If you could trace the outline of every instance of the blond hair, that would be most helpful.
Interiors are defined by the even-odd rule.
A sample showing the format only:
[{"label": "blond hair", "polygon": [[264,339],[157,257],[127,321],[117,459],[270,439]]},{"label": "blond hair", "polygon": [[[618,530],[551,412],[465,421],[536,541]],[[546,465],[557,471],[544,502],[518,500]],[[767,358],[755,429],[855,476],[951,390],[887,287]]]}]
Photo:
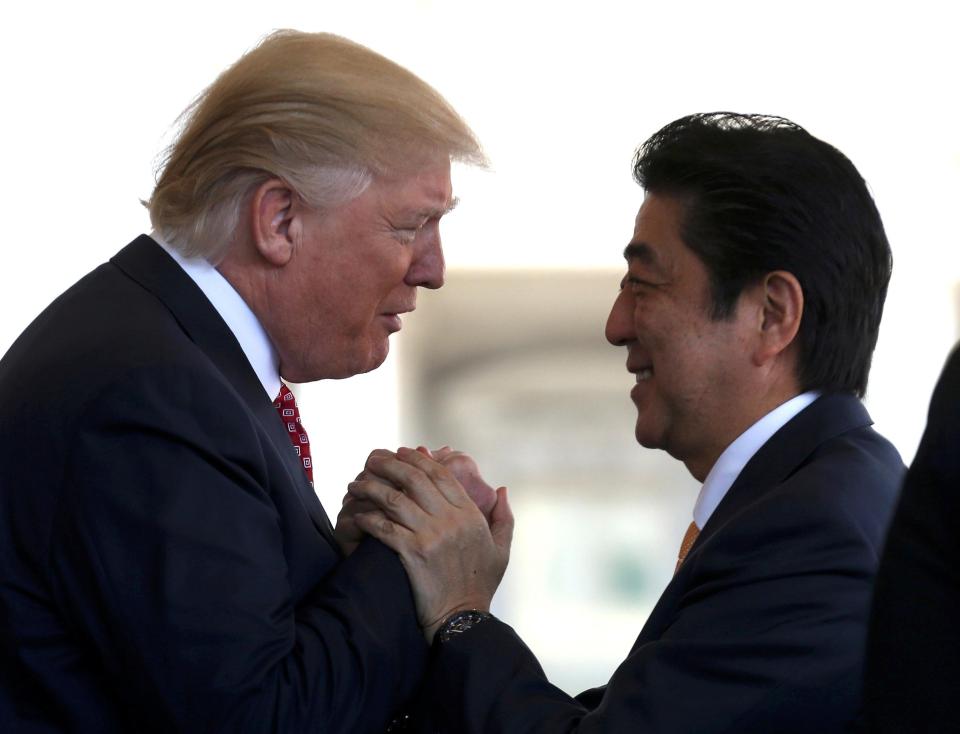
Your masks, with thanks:
[{"label": "blond hair", "polygon": [[186,256],[204,256],[214,262],[222,258],[237,231],[243,207],[252,191],[273,176],[286,181],[308,205],[320,209],[335,206],[361,194],[376,175],[413,169],[438,155],[481,166],[487,162],[474,134],[444,98],[416,75],[364,46],[334,35],[283,30],[272,33],[225,71],[183,112],[181,132],[166,152],[148,208],[152,224],[159,234]]}]

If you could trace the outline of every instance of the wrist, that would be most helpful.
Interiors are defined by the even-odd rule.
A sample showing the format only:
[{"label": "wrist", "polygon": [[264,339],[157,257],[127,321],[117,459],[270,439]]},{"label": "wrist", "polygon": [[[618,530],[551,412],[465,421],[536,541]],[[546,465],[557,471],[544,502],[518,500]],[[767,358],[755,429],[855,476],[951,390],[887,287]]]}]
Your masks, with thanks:
[{"label": "wrist", "polygon": [[456,610],[448,615],[433,627],[427,638],[433,645],[443,645],[471,629],[493,618],[487,609],[470,608]]}]

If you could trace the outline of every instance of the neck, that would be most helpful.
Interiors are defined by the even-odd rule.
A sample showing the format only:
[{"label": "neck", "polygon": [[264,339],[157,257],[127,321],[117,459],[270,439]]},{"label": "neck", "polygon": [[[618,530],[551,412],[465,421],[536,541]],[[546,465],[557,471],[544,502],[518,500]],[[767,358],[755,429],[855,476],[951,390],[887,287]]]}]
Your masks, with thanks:
[{"label": "neck", "polygon": [[730,415],[730,419],[723,428],[722,432],[718,432],[708,448],[682,460],[688,470],[695,479],[702,483],[726,448],[752,426],[774,410],[798,395],[802,392],[795,379],[754,396],[752,401],[742,403],[744,409]]}]

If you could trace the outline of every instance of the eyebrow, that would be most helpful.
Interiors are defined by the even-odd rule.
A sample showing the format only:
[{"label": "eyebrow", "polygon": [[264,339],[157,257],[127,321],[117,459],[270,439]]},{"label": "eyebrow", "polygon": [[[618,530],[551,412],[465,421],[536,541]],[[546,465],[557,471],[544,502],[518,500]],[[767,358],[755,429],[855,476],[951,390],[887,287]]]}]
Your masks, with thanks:
[{"label": "eyebrow", "polygon": [[452,197],[446,206],[439,208],[429,208],[418,210],[412,214],[414,217],[431,219],[432,218],[439,218],[449,213],[457,207],[460,201],[458,197]]},{"label": "eyebrow", "polygon": [[632,260],[637,260],[644,264],[659,270],[662,269],[655,251],[647,243],[639,242],[631,242],[625,248],[623,252],[623,256],[628,262]]}]

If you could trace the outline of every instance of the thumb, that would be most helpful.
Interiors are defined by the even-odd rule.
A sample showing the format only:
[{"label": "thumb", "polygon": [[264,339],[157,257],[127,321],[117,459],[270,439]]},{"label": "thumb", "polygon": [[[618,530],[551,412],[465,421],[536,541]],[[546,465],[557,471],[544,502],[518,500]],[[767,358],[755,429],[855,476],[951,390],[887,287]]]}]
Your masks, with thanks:
[{"label": "thumb", "polygon": [[490,531],[496,545],[502,550],[509,551],[512,540],[514,525],[514,517],[508,501],[508,491],[506,487],[499,487],[496,491],[497,501],[491,512],[490,519]]}]

